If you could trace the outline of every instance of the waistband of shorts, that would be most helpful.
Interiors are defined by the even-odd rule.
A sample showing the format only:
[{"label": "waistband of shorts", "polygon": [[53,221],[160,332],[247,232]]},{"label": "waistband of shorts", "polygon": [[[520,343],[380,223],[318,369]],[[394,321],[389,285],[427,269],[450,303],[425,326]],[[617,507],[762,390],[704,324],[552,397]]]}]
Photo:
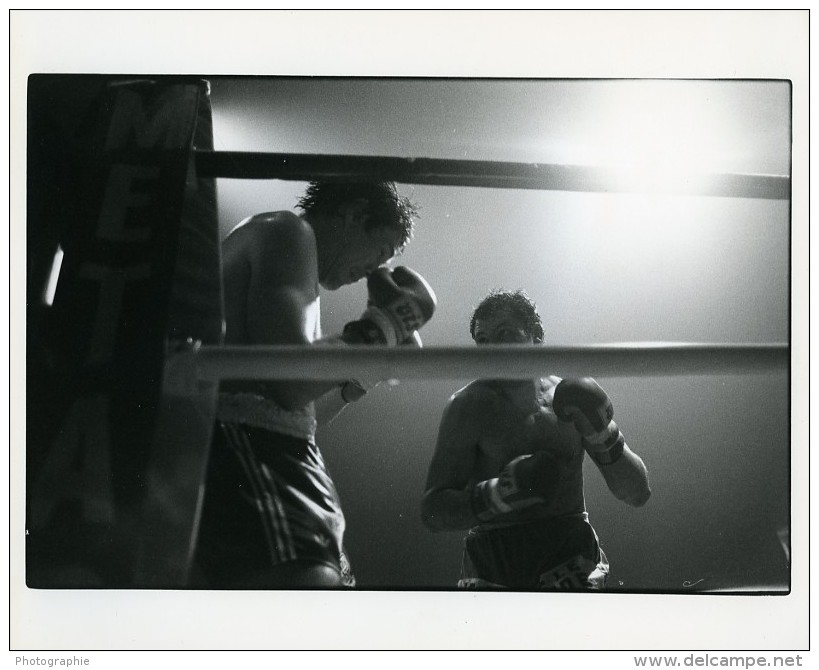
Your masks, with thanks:
[{"label": "waistband of shorts", "polygon": [[523,520],[486,522],[470,528],[469,533],[481,533],[487,531],[533,525],[542,525],[552,523],[559,523],[567,521],[581,521],[589,523],[589,514],[585,511],[580,513],[555,516],[550,516]]},{"label": "waistband of shorts", "polygon": [[216,421],[238,423],[314,442],[317,424],[312,407],[295,410],[286,410],[270,399],[257,394],[244,392],[232,393],[220,392],[216,412]]}]

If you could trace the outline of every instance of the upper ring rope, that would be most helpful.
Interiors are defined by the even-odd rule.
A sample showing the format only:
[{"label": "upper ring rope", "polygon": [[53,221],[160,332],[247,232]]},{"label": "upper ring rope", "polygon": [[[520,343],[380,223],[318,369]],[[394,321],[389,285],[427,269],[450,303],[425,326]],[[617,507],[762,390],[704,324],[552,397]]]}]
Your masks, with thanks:
[{"label": "upper ring rope", "polygon": [[593,192],[660,192],[673,195],[689,195],[756,198],[786,200],[790,198],[790,180],[788,176],[774,175],[721,173],[717,174],[676,174],[666,177],[656,171],[648,175],[635,169],[568,165],[446,159],[272,153],[225,151],[195,151],[197,172],[200,177],[244,179],[276,179],[302,181],[323,180],[385,180],[408,184]]}]

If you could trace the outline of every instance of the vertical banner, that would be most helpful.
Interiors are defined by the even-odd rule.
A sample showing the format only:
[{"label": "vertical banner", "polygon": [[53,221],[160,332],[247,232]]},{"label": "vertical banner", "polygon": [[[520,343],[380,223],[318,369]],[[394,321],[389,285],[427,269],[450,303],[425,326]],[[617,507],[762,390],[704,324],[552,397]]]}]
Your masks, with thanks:
[{"label": "vertical banner", "polygon": [[[153,448],[146,475],[148,485],[134,575],[136,587],[171,588],[188,585],[191,575],[191,562],[196,539],[218,391],[218,382],[197,380],[192,353],[199,344],[222,344],[224,332],[219,234],[215,179],[197,177],[194,151],[189,158],[174,277],[171,288],[165,372],[153,439]],[[213,151],[212,113],[209,95],[203,95],[199,101],[193,149]]]},{"label": "vertical banner", "polygon": [[[142,535],[150,530],[144,521],[157,418],[160,412],[165,358],[172,327],[171,306],[177,281],[181,222],[191,183],[189,171],[200,102],[207,97],[207,83],[170,78],[134,80],[64,75],[36,75],[29,78],[28,238],[36,252],[36,271],[29,281],[27,432],[26,584],[33,588],[133,587]],[[216,322],[184,336],[216,338],[221,327],[221,303],[217,300],[209,315]],[[56,243],[63,254],[61,265],[45,277],[46,259]],[[42,285],[59,272],[52,303],[43,300]],[[218,247],[214,275],[209,282],[218,295]],[[207,443],[198,447],[206,455]]]}]

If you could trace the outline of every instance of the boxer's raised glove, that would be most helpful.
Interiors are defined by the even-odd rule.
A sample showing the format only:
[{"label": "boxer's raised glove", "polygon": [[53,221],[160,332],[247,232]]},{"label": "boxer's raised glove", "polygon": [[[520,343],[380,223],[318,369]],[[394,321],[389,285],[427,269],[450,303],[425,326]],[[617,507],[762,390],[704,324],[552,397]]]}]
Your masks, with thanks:
[{"label": "boxer's raised glove", "polygon": [[480,482],[473,487],[470,500],[473,514],[481,521],[488,521],[499,515],[528,507],[537,504],[550,502],[556,492],[559,479],[560,467],[556,460],[546,452],[540,451],[534,454],[519,456],[505,466],[498,477]]},{"label": "boxer's raised glove", "polygon": [[558,419],[573,423],[578,432],[582,435],[596,461],[602,464],[610,464],[619,459],[623,452],[625,442],[617,424],[613,420],[613,406],[609,397],[593,378],[586,377],[578,379],[565,379],[559,382],[554,390],[553,409]]},{"label": "boxer's raised glove", "polygon": [[347,324],[344,329],[343,338],[347,343],[381,344],[394,345],[405,342],[433,316],[437,301],[435,294],[431,287],[421,275],[408,268],[399,266],[392,271],[385,267],[379,268],[368,276],[368,306],[359,320]]}]

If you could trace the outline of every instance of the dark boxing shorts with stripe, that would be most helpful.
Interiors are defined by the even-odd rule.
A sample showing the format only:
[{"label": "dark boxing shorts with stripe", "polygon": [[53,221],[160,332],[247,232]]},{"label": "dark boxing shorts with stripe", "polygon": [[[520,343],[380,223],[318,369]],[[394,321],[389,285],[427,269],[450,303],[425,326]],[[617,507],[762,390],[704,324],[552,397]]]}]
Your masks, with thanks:
[{"label": "dark boxing shorts with stripe", "polygon": [[195,570],[208,586],[226,588],[283,563],[299,561],[329,566],[341,575],[346,585],[353,585],[354,581],[342,544],[345,522],[338,494],[314,439],[315,421],[311,411],[288,412],[267,399],[254,394],[220,394],[195,558]]},{"label": "dark boxing shorts with stripe", "polygon": [[489,524],[471,529],[465,539],[459,588],[470,589],[568,590],[604,589],[609,573],[608,560],[601,548],[597,535],[588,520],[588,515],[584,512],[580,514],[534,520],[507,525],[499,524],[493,527]]}]

